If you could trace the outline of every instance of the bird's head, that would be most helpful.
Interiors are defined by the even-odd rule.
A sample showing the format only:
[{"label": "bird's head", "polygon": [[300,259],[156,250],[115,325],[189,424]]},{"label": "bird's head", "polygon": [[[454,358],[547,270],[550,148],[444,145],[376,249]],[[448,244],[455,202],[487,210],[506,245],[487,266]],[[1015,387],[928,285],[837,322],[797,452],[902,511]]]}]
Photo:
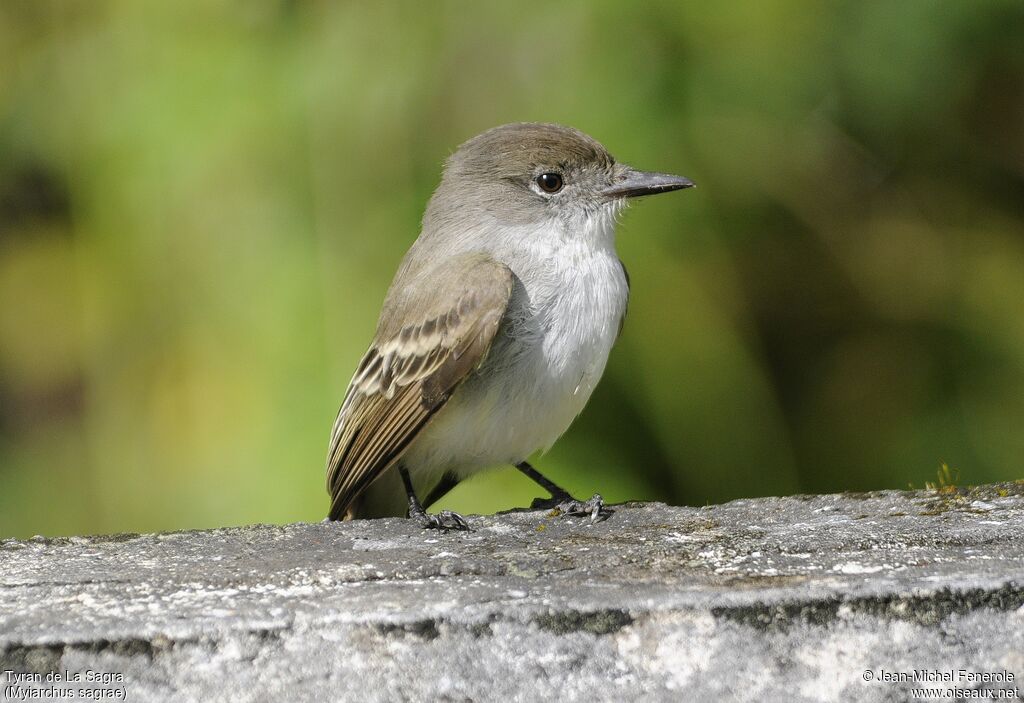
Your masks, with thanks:
[{"label": "bird's head", "polygon": [[694,186],[690,180],[679,176],[641,171],[616,161],[598,141],[578,130],[560,125],[537,123],[514,123],[491,129],[462,144],[446,163],[443,178],[432,199],[425,216],[424,225],[442,228],[465,225],[466,221],[514,226],[531,226],[560,221],[572,230],[574,223],[617,213],[630,198],[673,191]]}]

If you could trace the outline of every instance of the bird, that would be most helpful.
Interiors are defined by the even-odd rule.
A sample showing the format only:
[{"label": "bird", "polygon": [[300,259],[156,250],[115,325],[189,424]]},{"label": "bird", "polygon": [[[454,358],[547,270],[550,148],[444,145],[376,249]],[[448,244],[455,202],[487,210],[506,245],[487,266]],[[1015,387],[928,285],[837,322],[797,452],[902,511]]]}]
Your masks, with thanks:
[{"label": "bird", "polygon": [[495,127],[466,141],[446,160],[441,179],[426,208],[420,233],[402,260],[385,297],[372,343],[358,364],[331,430],[326,465],[330,520],[406,515],[428,529],[469,530],[468,520],[454,511],[426,512],[429,507],[462,480],[484,469],[513,465],[551,494],[531,507],[556,507],[560,514],[599,517],[606,508],[600,493],[582,502],[538,471],[527,459],[551,447],[583,409],[601,377],[626,315],[630,281],[614,245],[617,218],[632,198],[691,188],[694,182],[684,177],[638,170],[615,160],[599,141],[576,129],[556,124],[521,122]]}]

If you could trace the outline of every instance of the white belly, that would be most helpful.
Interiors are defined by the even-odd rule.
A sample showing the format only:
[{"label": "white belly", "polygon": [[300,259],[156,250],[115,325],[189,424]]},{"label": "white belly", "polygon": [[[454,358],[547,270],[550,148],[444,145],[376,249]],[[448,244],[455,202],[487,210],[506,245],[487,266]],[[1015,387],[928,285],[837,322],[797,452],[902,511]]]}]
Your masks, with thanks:
[{"label": "white belly", "polygon": [[476,374],[467,379],[411,445],[403,460],[409,470],[429,481],[449,470],[461,477],[486,467],[520,462],[537,451],[549,448],[582,410],[603,373],[626,310],[629,283],[612,246],[595,249],[590,241],[562,244],[552,257],[531,257],[528,265],[518,267],[515,261],[508,262],[522,284],[517,283],[506,320],[488,356]]}]

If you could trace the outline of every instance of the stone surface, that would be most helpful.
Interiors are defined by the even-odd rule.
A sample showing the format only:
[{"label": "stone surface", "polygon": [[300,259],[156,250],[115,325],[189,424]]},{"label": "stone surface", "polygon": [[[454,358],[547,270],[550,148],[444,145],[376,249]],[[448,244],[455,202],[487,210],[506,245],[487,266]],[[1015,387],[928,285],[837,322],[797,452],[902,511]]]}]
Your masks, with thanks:
[{"label": "stone surface", "polygon": [[[48,686],[47,673],[61,672],[63,688],[142,701],[381,700],[909,700],[914,687],[1024,690],[1024,487],[1018,483],[972,489],[757,499],[699,508],[629,503],[601,523],[528,511],[470,518],[474,532],[439,534],[402,520],[244,527],[209,531],[0,542],[0,683],[8,697]],[[902,675],[932,678],[962,669],[1014,681],[910,683],[879,679]],[[67,683],[76,674],[94,681]]]}]

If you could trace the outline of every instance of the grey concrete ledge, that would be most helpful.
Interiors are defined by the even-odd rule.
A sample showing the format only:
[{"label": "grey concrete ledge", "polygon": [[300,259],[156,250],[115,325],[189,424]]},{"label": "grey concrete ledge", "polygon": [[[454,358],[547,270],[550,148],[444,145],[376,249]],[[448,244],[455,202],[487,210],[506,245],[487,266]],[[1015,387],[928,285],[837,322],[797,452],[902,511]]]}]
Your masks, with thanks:
[{"label": "grey concrete ledge", "polygon": [[[754,499],[701,508],[629,503],[601,524],[530,511],[471,518],[474,532],[438,534],[402,520],[244,527],[206,531],[0,542],[0,701],[13,676],[39,672],[42,683],[15,683],[21,690],[44,687],[48,671],[124,679],[90,684],[136,701],[467,700],[911,700],[913,687],[1024,690],[1024,485],[1016,483],[943,493],[923,491]],[[962,680],[959,669],[1003,681]],[[891,680],[919,672],[919,683]],[[926,681],[952,671],[955,681]]]}]

